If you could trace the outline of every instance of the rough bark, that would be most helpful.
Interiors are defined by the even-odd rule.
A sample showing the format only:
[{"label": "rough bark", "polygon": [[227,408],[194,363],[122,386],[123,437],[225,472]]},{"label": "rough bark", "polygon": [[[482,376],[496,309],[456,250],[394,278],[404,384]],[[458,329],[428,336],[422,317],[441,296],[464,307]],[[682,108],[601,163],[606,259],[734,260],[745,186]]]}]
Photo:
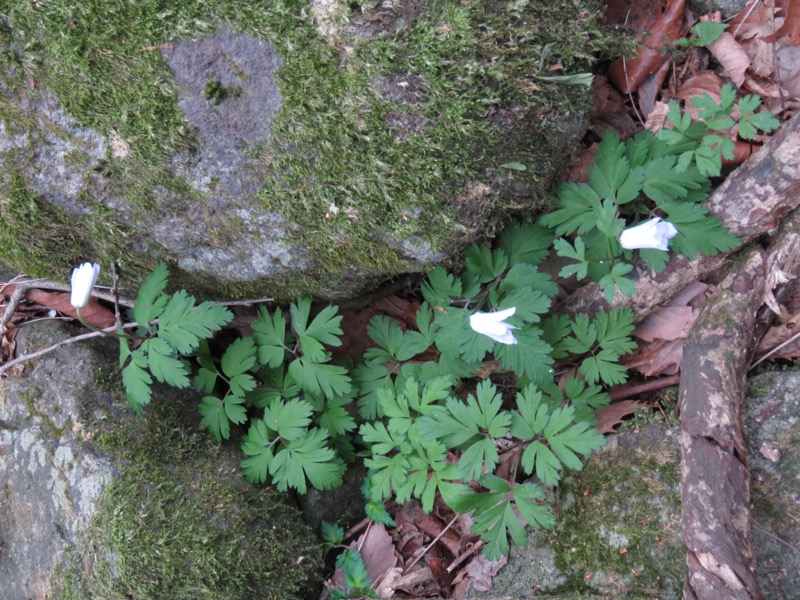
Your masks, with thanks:
[{"label": "rough bark", "polygon": [[765,299],[765,304],[760,311],[754,337],[756,347],[776,316],[781,313],[781,305],[786,303],[793,297],[800,282],[800,208],[796,208],[786,219],[781,222],[780,231],[768,248]]},{"label": "rough bark", "polygon": [[756,600],[760,598],[755,575],[755,562],[750,540],[750,479],[747,467],[743,423],[746,373],[753,347],[752,338],[757,310],[762,303],[765,282],[766,260],[762,250],[752,247],[745,251],[731,274],[720,286],[720,292],[706,304],[685,345],[680,388],[682,471],[681,498],[689,574],[684,589],[685,598],[709,600]]},{"label": "rough bark", "polygon": [[[797,158],[797,152],[800,147],[800,114],[781,127],[763,148],[752,156],[717,188],[708,201],[710,215],[719,217],[728,228],[746,244],[760,236],[773,230],[784,217],[800,204],[800,162]],[[639,321],[691,282],[704,279],[723,268],[733,253],[728,253],[693,261],[674,256],[665,270],[657,275],[646,268],[638,268],[634,271],[636,279],[636,294],[632,297],[625,297],[618,292],[611,305],[606,302],[602,292],[595,282],[582,287],[565,299],[561,308],[567,314],[592,313],[611,307],[631,307]]]}]

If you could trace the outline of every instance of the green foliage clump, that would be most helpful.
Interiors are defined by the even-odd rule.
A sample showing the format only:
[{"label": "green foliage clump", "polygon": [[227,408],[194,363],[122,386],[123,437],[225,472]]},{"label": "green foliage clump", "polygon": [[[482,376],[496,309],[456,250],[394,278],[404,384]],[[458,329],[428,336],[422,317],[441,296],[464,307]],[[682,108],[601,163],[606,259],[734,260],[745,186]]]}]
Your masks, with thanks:
[{"label": "green foliage clump", "polygon": [[[721,158],[733,159],[734,141],[711,132],[730,130],[737,123],[731,116],[734,111],[736,94],[731,85],[722,88],[721,103],[717,104],[706,94],[693,102],[702,120],[695,122],[687,112],[683,114],[675,100],[670,103],[669,119],[674,128],[654,133],[644,130],[624,142],[611,132],[604,136],[596,153],[596,164],[589,168],[589,183],[563,183],[558,186],[553,204],[556,210],[541,217],[540,223],[554,230],[556,235],[555,248],[558,255],[576,261],[562,268],[560,275],[565,277],[590,278],[599,284],[610,303],[617,289],[627,296],[635,294],[635,283],[627,277],[632,270],[633,251],[621,248],[619,239],[623,229],[643,219],[660,216],[674,225],[679,232],[671,242],[674,250],[693,260],[699,254],[712,255],[734,249],[740,242],[716,217],[708,216],[708,209],[702,205],[710,190],[712,177],[721,174]],[[770,112],[755,112],[761,101],[757,96],[746,96],[738,102],[738,135],[745,139],[754,139],[757,131],[771,132],[779,124]],[[640,257],[656,272],[663,270],[669,260],[667,251],[650,248],[639,250]]]},{"label": "green foliage clump", "polygon": [[[519,224],[506,229],[496,250],[475,244],[467,250],[464,272],[452,273],[440,267],[432,271],[420,290],[424,298],[416,314],[416,327],[404,330],[398,321],[382,316],[373,317],[366,330],[375,345],[354,363],[337,364],[329,350],[342,344],[341,316],[333,305],[314,312],[309,298],[301,298],[285,311],[260,307],[251,335],[240,337],[215,356],[207,339],[232,317],[227,309],[207,303],[198,304],[183,291],[165,295],[167,267],[159,266],[143,285],[131,315],[140,325],[135,334],[145,341],[134,350],[122,339],[123,383],[137,412],[149,401],[152,380],[187,388],[191,374],[188,357],[195,357],[194,387],[204,395],[199,407],[202,425],[218,442],[232,437],[235,427],[242,426],[243,476],[253,483],[271,482],[280,490],[326,489],[340,485],[346,465],[361,456],[369,472],[364,488],[367,515],[378,522],[394,526],[384,502],[417,499],[429,513],[438,499],[455,511],[473,513],[474,532],[484,540],[489,558],[508,553],[508,536],[523,544],[525,525],[551,527],[555,521],[544,498],[546,487],[557,485],[565,468],[580,469],[581,459],[604,443],[593,425],[594,412],[610,401],[599,384],[615,384],[627,379],[618,358],[631,350],[632,313],[624,309],[574,321],[549,314],[558,286],[536,266],[548,253],[553,234],[538,224]],[[507,320],[516,343],[503,344],[473,329],[469,318],[477,312],[499,311],[514,308]],[[568,358],[579,366],[580,378],[566,378],[563,390],[555,383],[555,359]],[[485,365],[496,363],[516,393],[479,374]],[[504,440],[502,452],[516,456],[518,468],[500,473],[499,440]],[[362,589],[355,565],[349,591]]]},{"label": "green foliage clump", "polygon": [[137,341],[143,341],[139,347],[132,350],[129,340],[120,329],[120,366],[128,400],[134,410],[141,416],[143,407],[150,402],[152,395],[151,386],[153,379],[180,389],[190,387],[190,365],[183,358],[196,350],[202,341],[209,338],[232,318],[232,313],[225,308],[206,301],[196,306],[194,297],[181,290],[171,295],[162,294],[167,284],[167,267],[162,263],[151,274],[143,284],[130,315],[139,326],[135,333]]},{"label": "green foliage clump", "polygon": [[[719,104],[706,93],[701,97],[693,99],[692,104],[695,108],[700,109],[699,116],[701,120],[693,120],[688,113],[681,114],[679,106],[674,100],[669,103],[670,111],[668,117],[674,129],[665,129],[656,134],[657,139],[665,142],[678,153],[678,171],[693,163],[696,165],[700,173],[708,177],[719,176],[721,172],[721,157],[732,160],[734,156],[734,141],[729,137],[711,132],[726,132],[738,125],[738,136],[745,140],[754,140],[759,130],[767,134],[776,129],[780,123],[769,111],[755,112],[761,104],[761,99],[756,95],[747,95],[736,101],[736,91],[731,84],[726,84],[721,88]],[[733,118],[733,114],[738,114],[738,121]]]},{"label": "green foliage clump", "polygon": [[[122,339],[123,382],[136,411],[149,402],[152,380],[187,388],[192,372],[187,357],[195,357],[194,387],[204,395],[200,405],[201,424],[219,442],[231,438],[234,427],[242,426],[243,476],[254,484],[270,482],[280,490],[326,489],[340,485],[347,465],[360,457],[369,471],[363,490],[367,515],[377,522],[394,525],[385,503],[418,500],[427,513],[440,501],[455,512],[470,513],[490,560],[508,553],[508,538],[525,544],[525,526],[552,527],[555,521],[544,498],[548,489],[558,485],[565,469],[581,469],[582,459],[604,444],[595,427],[595,413],[610,402],[604,388],[628,380],[621,358],[633,350],[634,314],[625,308],[572,317],[552,312],[552,303],[559,286],[537,266],[553,250],[578,262],[562,268],[561,276],[593,277],[611,298],[617,286],[631,294],[629,251],[621,249],[618,239],[627,221],[656,210],[679,228],[673,247],[688,257],[733,249],[739,241],[701,206],[711,184],[694,145],[682,137],[699,131],[693,122],[676,129],[659,135],[643,132],[625,142],[610,134],[603,139],[587,184],[564,183],[557,191],[556,210],[534,223],[510,225],[494,248],[475,244],[466,250],[463,271],[434,268],[420,288],[422,299],[411,328],[383,315],[372,318],[366,332],[374,344],[363,356],[341,364],[334,361],[330,350],[342,344],[341,316],[334,305],[313,312],[311,299],[300,298],[285,311],[260,307],[250,335],[236,339],[216,358],[207,340],[231,319],[230,311],[207,302],[198,305],[184,290],[165,296],[167,268],[159,265],[143,286],[132,312],[142,344],[134,350]],[[750,114],[758,105],[746,98],[740,102],[740,129],[771,126],[765,118]],[[369,583],[360,575],[358,556],[348,557],[351,580],[341,594],[356,593]],[[729,125],[724,114],[732,106],[727,93],[719,110],[706,107],[707,129]],[[667,252],[643,249],[640,254],[655,271],[665,268]],[[480,320],[500,311],[506,319],[494,323],[505,333],[484,335]],[[574,366],[556,381],[554,369],[559,363]]]}]

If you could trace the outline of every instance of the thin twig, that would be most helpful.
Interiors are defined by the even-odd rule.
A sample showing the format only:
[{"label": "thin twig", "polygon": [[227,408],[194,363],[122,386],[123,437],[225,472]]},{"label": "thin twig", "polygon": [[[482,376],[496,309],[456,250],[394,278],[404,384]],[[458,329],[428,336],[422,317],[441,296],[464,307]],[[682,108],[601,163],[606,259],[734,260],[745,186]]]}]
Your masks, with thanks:
[{"label": "thin twig", "polygon": [[236,301],[214,302],[214,304],[222,306],[249,306],[255,304],[265,303],[274,301],[274,298],[270,297],[261,297],[263,298],[252,299],[248,299]]},{"label": "thin twig", "polygon": [[[623,55],[622,60],[623,68],[628,96],[631,102],[632,107],[643,128],[645,123],[645,122],[637,107],[630,88],[630,82],[628,74],[627,63],[626,57]],[[627,26],[628,24],[630,13],[630,8],[626,15],[624,25]]]},{"label": "thin twig", "polygon": [[375,522],[369,519],[366,529],[364,533],[360,538],[359,542],[357,543],[356,550],[360,553],[369,533],[372,527]]},{"label": "thin twig", "polygon": [[[113,334],[117,330],[117,326],[113,325],[104,329],[68,338],[41,350],[20,356],[0,366],[0,376],[12,367],[26,361],[43,355],[69,344],[88,339],[105,335],[109,333]],[[128,323],[122,326],[123,329],[130,329],[139,327],[139,323]]]},{"label": "thin twig", "polygon": [[632,397],[647,392],[654,391],[679,384],[680,380],[680,375],[672,375],[649,381],[644,383],[627,385],[611,391],[608,394],[612,400],[618,400]]},{"label": "thin twig", "polygon": [[754,0],[748,8],[746,13],[744,17],[740,22],[732,33],[734,39],[738,33],[740,28],[746,23],[750,16],[752,12],[761,1],[762,0]]},{"label": "thin twig", "polygon": [[0,318],[0,331],[5,331],[7,325],[11,320],[27,288],[22,287],[16,284],[14,292],[10,296],[8,303],[5,308],[3,315]]},{"label": "thin twig", "polygon": [[768,353],[763,356],[756,361],[749,367],[748,372],[752,370],[761,363],[779,351],[799,338],[800,338],[800,331],[788,339],[768,352]]},{"label": "thin twig", "polygon": [[752,525],[752,528],[761,533],[783,544],[796,553],[800,556],[800,549],[794,546],[777,536],[759,527]]},{"label": "thin twig", "polygon": [[404,573],[409,572],[412,567],[418,563],[421,558],[427,554],[434,544],[438,542],[441,538],[456,521],[459,515],[456,515],[428,545],[424,549],[419,552],[417,557],[408,565],[404,569]]},{"label": "thin twig", "polygon": [[[19,282],[12,281],[8,283],[25,289],[47,289],[64,292],[71,292],[71,286],[70,285],[44,279],[29,279]],[[134,306],[136,300],[119,297],[118,292],[113,287],[107,292],[96,287],[92,293],[92,295],[111,303],[116,303],[129,308]],[[214,304],[222,306],[247,306],[260,303],[273,302],[275,298],[269,297],[262,297],[260,298],[239,300],[235,301],[214,302]]]},{"label": "thin twig", "polygon": [[119,300],[118,279],[118,266],[116,262],[112,262],[112,291],[114,299],[114,307],[115,321],[117,328],[122,327],[122,323]]}]

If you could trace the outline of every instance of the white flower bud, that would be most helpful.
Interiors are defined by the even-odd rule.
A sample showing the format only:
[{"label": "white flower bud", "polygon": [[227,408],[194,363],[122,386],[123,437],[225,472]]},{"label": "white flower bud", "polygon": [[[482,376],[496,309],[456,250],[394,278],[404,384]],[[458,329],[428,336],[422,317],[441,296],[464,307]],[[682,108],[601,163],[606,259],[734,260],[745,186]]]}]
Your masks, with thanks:
[{"label": "white flower bud", "polygon": [[470,327],[476,332],[487,336],[500,343],[511,345],[518,343],[511,330],[518,328],[504,322],[505,319],[513,315],[516,310],[515,306],[498,312],[486,313],[478,311],[470,316]]},{"label": "white flower bud", "polygon": [[76,308],[82,308],[86,306],[94,288],[100,269],[99,265],[86,262],[73,270],[71,278],[71,304]]},{"label": "white flower bud", "polygon": [[655,217],[636,226],[624,230],[620,235],[619,241],[622,247],[629,250],[636,249],[656,249],[666,251],[668,250],[668,241],[677,235],[678,231],[673,224],[667,221],[662,221],[661,217]]}]

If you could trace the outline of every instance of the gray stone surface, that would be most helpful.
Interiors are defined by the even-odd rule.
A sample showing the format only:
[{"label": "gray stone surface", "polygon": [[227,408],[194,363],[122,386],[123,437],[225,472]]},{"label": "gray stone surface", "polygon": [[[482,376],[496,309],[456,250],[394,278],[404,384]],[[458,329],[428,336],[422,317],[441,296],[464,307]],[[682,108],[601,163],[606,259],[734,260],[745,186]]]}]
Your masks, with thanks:
[{"label": "gray stone surface", "polygon": [[713,11],[721,11],[723,19],[729,19],[745,8],[749,0],[689,0],[688,5],[696,14],[701,15]]},{"label": "gray stone surface", "polygon": [[[312,531],[303,523],[299,510],[271,491],[244,482],[238,464],[242,457],[237,447],[220,448],[198,430],[197,399],[157,390],[146,420],[135,417],[119,387],[115,339],[89,343],[72,344],[27,363],[24,373],[0,382],[0,599],[13,600],[128,598],[135,599],[209,599],[304,598],[320,584],[321,546]],[[16,340],[21,353],[42,348],[65,338],[69,330],[56,322],[23,326]]]},{"label": "gray stone surface", "polygon": [[790,600],[797,597],[800,586],[800,465],[800,372],[778,372],[759,375],[749,380],[749,393],[745,425],[748,448],[748,463],[751,473],[752,502],[754,506],[753,521],[753,541],[757,562],[757,576],[763,598],[773,600]]}]

